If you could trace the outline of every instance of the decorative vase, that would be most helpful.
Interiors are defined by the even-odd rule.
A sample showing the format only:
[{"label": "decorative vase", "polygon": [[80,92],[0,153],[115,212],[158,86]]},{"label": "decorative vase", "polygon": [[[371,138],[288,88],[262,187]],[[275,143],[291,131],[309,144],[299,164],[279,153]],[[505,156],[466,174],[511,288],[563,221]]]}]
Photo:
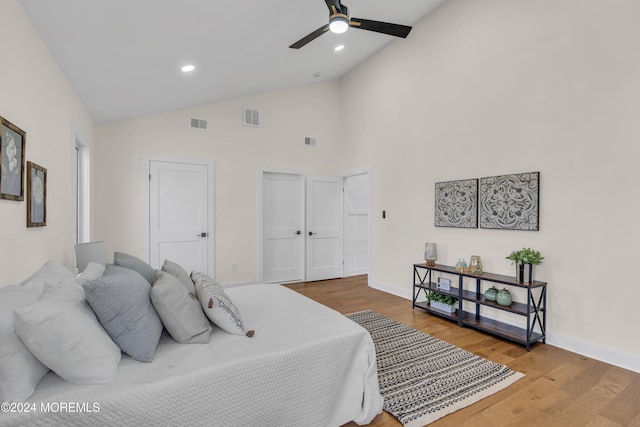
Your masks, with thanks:
[{"label": "decorative vase", "polygon": [[496,301],[498,292],[498,289],[494,286],[492,286],[492,287],[485,291],[484,295],[486,300],[491,301]]},{"label": "decorative vase", "polygon": [[524,264],[516,264],[516,281],[519,282],[523,282],[524,276]]},{"label": "decorative vase", "polygon": [[505,306],[509,306],[512,304],[512,300],[510,292],[505,288],[504,288],[497,292],[496,302],[500,305]]},{"label": "decorative vase", "polygon": [[481,258],[480,256],[472,255],[470,261],[470,266],[469,264],[470,272],[471,274],[478,275],[482,273],[482,265]]},{"label": "decorative vase", "polygon": [[533,265],[531,264],[517,264],[517,281],[519,282],[526,283],[530,283],[533,281],[532,278],[532,269]]},{"label": "decorative vase", "polygon": [[437,259],[437,251],[436,244],[434,243],[425,243],[425,248],[424,257],[426,264],[426,266],[430,267],[434,267],[436,265],[435,262]]}]

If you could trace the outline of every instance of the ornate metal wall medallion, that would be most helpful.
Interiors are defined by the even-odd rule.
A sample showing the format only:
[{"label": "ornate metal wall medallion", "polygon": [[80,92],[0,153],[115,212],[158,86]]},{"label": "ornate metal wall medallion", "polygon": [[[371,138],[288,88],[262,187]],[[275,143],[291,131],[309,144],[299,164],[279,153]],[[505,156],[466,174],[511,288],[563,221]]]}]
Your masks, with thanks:
[{"label": "ornate metal wall medallion", "polygon": [[480,178],[480,187],[479,211],[480,219],[480,227],[487,229],[503,229],[539,231],[539,172],[526,173]]},{"label": "ornate metal wall medallion", "polygon": [[471,228],[477,228],[478,224],[478,179],[469,179],[467,180],[462,180],[443,182],[439,182],[435,184],[435,226],[442,227]]}]

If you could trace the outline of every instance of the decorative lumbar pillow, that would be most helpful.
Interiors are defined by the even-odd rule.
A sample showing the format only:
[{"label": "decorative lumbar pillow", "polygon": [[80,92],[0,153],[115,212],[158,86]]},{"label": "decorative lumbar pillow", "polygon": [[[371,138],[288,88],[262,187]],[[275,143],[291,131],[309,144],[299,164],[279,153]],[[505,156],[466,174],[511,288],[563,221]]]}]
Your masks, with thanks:
[{"label": "decorative lumbar pillow", "polygon": [[220,284],[203,273],[194,272],[191,277],[194,281],[199,301],[205,313],[210,320],[225,331],[236,334],[244,334],[251,337],[255,334],[253,330],[246,331],[239,311],[225,292]]},{"label": "decorative lumbar pillow", "polygon": [[191,292],[195,293],[195,289],[194,284],[189,275],[181,266],[176,263],[169,260],[165,260],[161,269],[177,278],[187,289],[190,293]]},{"label": "decorative lumbar pillow", "polygon": [[155,278],[155,271],[149,264],[142,260],[136,257],[120,252],[114,252],[114,263],[115,265],[133,270],[137,272],[145,278],[150,285],[154,284]]},{"label": "decorative lumbar pillow", "polygon": [[0,402],[23,402],[32,395],[37,384],[49,369],[36,358],[23,343],[15,332],[14,310],[27,306],[37,301],[41,295],[29,286],[21,286],[13,285],[0,288]]},{"label": "decorative lumbar pillow", "polygon": [[87,282],[83,286],[87,301],[95,313],[100,323],[120,349],[127,354],[137,360],[151,363],[163,329],[161,321],[152,304],[150,298],[151,286],[140,274],[132,270],[117,266],[108,264],[103,277]]},{"label": "decorative lumbar pillow", "polygon": [[208,343],[210,339],[211,326],[202,309],[196,295],[185,288],[175,276],[161,270],[151,290],[151,300],[169,334],[178,342],[183,344],[192,343]]},{"label": "decorative lumbar pillow", "polygon": [[109,382],[115,377],[121,356],[120,348],[114,343],[101,326],[85,300],[83,289],[79,284],[71,281],[47,290],[40,300],[29,305],[15,310],[15,329],[17,334],[33,354],[45,365],[67,381],[78,384],[96,384]]}]

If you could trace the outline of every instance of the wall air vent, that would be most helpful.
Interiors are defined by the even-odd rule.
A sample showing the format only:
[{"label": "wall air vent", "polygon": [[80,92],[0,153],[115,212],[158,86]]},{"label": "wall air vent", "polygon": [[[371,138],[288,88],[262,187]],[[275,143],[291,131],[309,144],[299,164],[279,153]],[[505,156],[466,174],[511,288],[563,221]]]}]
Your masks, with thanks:
[{"label": "wall air vent", "polygon": [[244,116],[243,121],[244,125],[249,126],[260,127],[260,112],[257,110],[249,108],[244,108]]},{"label": "wall air vent", "polygon": [[208,121],[203,119],[191,118],[190,121],[190,127],[194,129],[204,130],[208,130]]}]

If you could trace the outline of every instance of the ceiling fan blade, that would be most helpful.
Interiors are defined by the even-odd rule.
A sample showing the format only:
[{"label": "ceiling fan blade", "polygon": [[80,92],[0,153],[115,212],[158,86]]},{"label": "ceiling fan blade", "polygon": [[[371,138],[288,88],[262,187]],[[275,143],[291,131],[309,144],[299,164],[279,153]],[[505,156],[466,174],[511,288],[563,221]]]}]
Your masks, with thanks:
[{"label": "ceiling fan blade", "polygon": [[412,27],[403,25],[383,22],[356,18],[351,18],[350,25],[356,28],[367,30],[403,38],[407,37],[412,28]]},{"label": "ceiling fan blade", "polygon": [[339,13],[343,13],[342,10],[342,5],[340,1],[338,0],[325,0],[325,2],[330,12],[330,14]]},{"label": "ceiling fan blade", "polygon": [[327,24],[321,27],[299,40],[293,44],[288,47],[294,49],[299,49],[328,31],[329,25]]}]

